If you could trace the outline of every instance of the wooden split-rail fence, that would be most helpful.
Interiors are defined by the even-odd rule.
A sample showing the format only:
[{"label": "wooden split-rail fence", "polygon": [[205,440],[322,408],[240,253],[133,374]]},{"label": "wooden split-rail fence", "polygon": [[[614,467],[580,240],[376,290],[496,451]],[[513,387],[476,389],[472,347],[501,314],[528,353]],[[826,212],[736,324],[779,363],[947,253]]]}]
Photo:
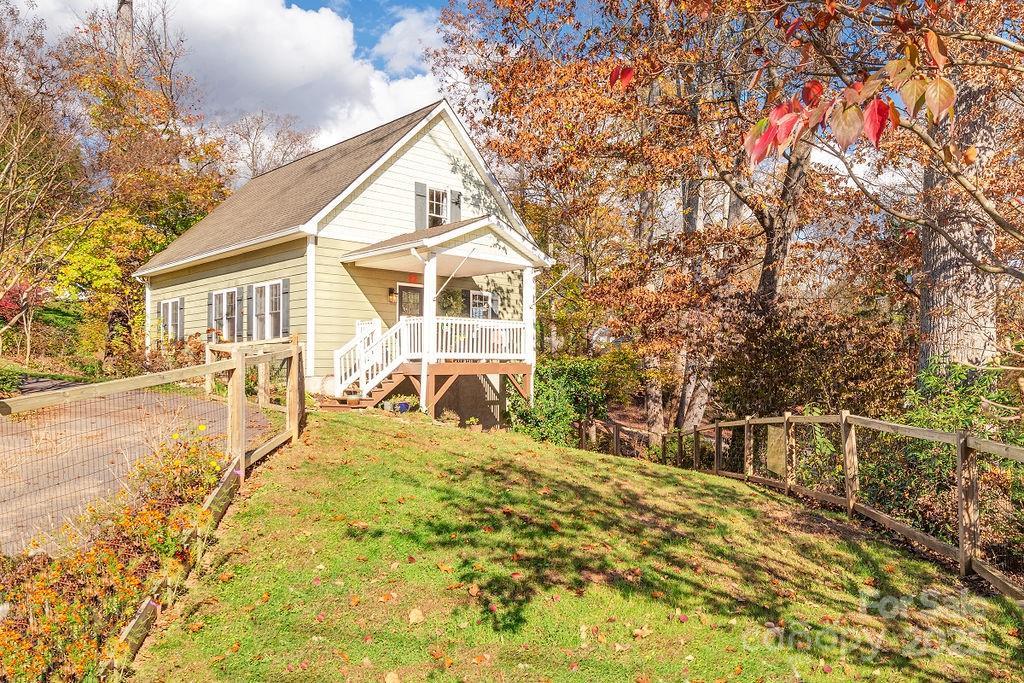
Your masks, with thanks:
[{"label": "wooden split-rail fence", "polygon": [[[842,412],[831,415],[795,415],[788,412],[781,416],[732,419],[696,427],[691,431],[675,430],[661,434],[633,428],[608,420],[587,420],[577,424],[581,448],[588,449],[599,425],[608,433],[608,453],[622,456],[627,452],[626,437],[632,434],[647,434],[650,450],[660,451],[662,461],[702,472],[752,483],[815,500],[844,510],[851,516],[860,515],[958,564],[961,575],[976,573],[1000,592],[1024,606],[1024,588],[1018,585],[1007,575],[980,557],[979,542],[981,529],[979,471],[979,454],[989,454],[1024,465],[1024,448],[976,437],[966,432],[947,432],[894,423]],[[958,524],[958,542],[955,546],[911,526],[859,500],[860,482],[858,467],[857,427],[884,433],[949,445],[956,450],[957,461],[955,482]],[[796,484],[797,452],[796,425],[836,425],[840,429],[844,494],[840,496]],[[784,441],[784,472],[781,481],[755,475],[753,429],[757,426],[773,426],[781,430]],[[724,431],[743,429],[743,473],[723,469]],[[713,433],[713,463],[710,469],[701,466],[701,442],[706,433]],[[684,453],[684,439],[692,435],[691,454]],[[675,458],[669,457],[674,442]]]}]

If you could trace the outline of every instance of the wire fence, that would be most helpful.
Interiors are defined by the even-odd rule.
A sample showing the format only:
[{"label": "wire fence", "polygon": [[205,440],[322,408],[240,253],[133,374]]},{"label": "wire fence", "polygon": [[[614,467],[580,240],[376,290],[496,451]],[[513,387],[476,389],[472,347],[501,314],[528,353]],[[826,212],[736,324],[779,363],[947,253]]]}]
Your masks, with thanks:
[{"label": "wire fence", "polygon": [[961,573],[976,572],[1004,594],[1024,603],[1024,448],[993,442],[963,433],[942,432],[841,413],[837,415],[757,417],[721,421],[686,432],[675,430],[663,435],[609,421],[592,420],[578,424],[580,447],[610,454],[645,459],[747,481],[803,496],[866,518],[959,565]]},{"label": "wire fence", "polygon": [[[301,373],[290,369],[299,359],[297,344],[223,345],[219,353],[228,359],[129,379],[21,396],[0,402],[0,553],[11,555],[31,549],[56,550],[52,532],[74,522],[89,508],[125,490],[132,471],[141,460],[160,452],[163,446],[177,440],[200,438],[228,456],[228,462],[280,440],[302,410],[290,411],[289,400],[301,402],[302,393],[297,385],[289,392],[289,382],[301,384]],[[240,388],[239,396],[232,396],[232,384]],[[239,367],[245,379],[234,380]]]}]

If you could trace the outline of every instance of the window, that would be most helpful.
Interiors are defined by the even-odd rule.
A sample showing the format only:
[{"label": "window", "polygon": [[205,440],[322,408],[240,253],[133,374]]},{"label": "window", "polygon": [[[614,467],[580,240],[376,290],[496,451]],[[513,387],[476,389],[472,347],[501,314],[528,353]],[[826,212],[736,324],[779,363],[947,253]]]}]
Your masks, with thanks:
[{"label": "window", "polygon": [[258,340],[275,339],[282,336],[282,281],[273,282],[256,285],[253,291],[253,301],[254,339]]},{"label": "window", "polygon": [[435,227],[449,223],[449,212],[448,191],[446,190],[432,188],[428,190],[428,214],[427,227]]},{"label": "window", "polygon": [[470,292],[470,318],[487,318],[491,317],[491,292],[479,291],[474,290]]},{"label": "window", "polygon": [[235,289],[213,292],[212,302],[213,306],[212,317],[212,327],[220,341],[234,341],[237,322],[237,313],[238,309],[237,294]]},{"label": "window", "polygon": [[180,323],[181,307],[179,300],[166,300],[159,303],[159,326],[164,338],[168,341],[178,341],[180,332],[182,327]]}]

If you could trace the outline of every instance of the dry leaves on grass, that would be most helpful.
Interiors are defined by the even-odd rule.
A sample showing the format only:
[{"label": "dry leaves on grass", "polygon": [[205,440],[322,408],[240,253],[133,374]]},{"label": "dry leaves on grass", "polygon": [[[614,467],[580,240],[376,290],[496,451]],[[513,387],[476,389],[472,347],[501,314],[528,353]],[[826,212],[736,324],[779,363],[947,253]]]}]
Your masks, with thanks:
[{"label": "dry leaves on grass", "polygon": [[425,621],[425,617],[422,611],[418,608],[414,608],[409,612],[408,619],[410,625],[415,625],[421,623]]}]

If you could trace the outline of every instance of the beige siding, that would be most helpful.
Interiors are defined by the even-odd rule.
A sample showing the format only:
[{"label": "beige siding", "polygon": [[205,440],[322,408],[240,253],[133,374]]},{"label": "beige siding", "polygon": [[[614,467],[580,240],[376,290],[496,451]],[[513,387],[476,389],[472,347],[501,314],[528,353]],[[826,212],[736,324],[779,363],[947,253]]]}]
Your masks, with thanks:
[{"label": "beige siding", "polygon": [[306,264],[305,257],[306,239],[302,238],[243,254],[151,277],[152,301],[151,323],[155,334],[156,317],[160,301],[185,297],[185,335],[205,334],[208,322],[207,304],[209,292],[273,280],[289,278],[291,330],[305,337],[306,307]]},{"label": "beige siding", "polygon": [[415,182],[422,182],[430,186],[462,191],[462,219],[486,214],[501,215],[501,210],[446,121],[441,116],[405,145],[390,161],[379,169],[355,192],[321,222],[321,236],[364,244],[368,244],[413,231],[415,226]]}]

